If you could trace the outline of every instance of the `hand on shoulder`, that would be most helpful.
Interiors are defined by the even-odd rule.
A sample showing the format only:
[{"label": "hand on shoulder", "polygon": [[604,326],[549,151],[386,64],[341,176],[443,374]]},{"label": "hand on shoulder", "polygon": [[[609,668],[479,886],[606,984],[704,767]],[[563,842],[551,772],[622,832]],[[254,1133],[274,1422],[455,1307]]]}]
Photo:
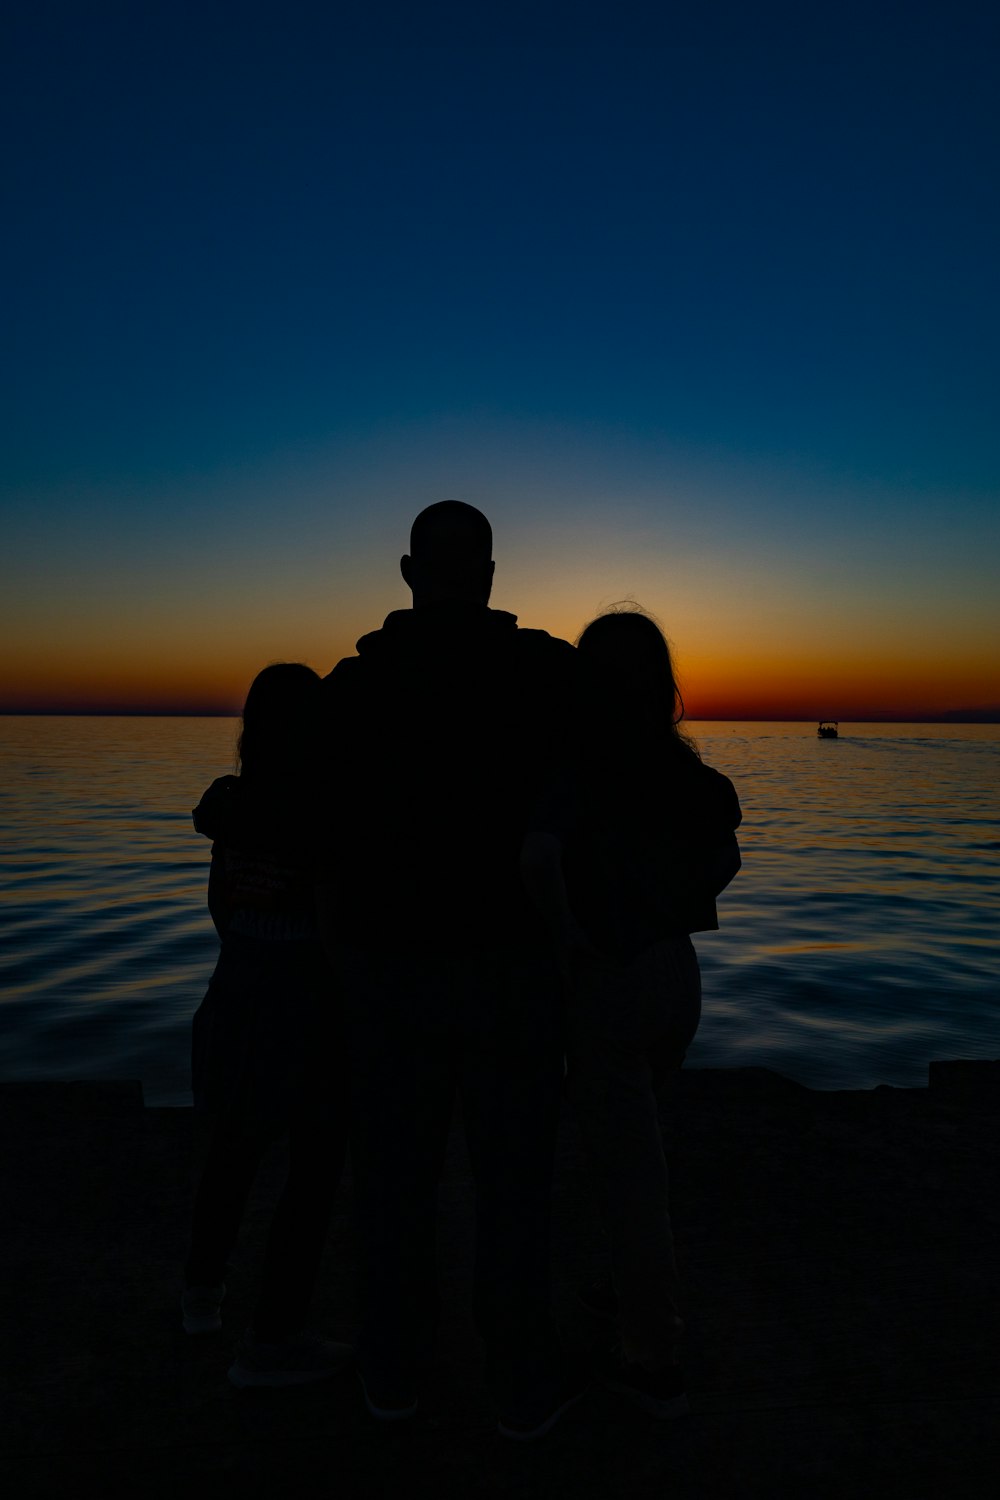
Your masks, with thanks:
[{"label": "hand on shoulder", "polygon": [[233,804],[239,788],[239,778],[234,775],[225,775],[214,780],[203,795],[199,803],[191,812],[196,831],[213,840],[221,836],[221,830],[227,820],[229,811]]}]

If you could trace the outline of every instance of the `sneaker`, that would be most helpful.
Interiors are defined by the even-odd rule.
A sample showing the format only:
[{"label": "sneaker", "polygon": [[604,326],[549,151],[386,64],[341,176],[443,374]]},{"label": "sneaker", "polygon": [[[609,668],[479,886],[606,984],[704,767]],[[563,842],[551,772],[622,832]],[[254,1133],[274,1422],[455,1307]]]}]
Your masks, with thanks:
[{"label": "sneaker", "polygon": [[526,1403],[524,1407],[510,1408],[500,1413],[497,1429],[502,1436],[517,1441],[531,1441],[544,1435],[552,1429],[563,1414],[583,1398],[591,1382],[585,1377],[574,1376],[567,1380],[550,1400]]},{"label": "sneaker", "polygon": [[367,1409],[372,1416],[381,1421],[396,1421],[408,1419],[415,1415],[418,1408],[418,1402],[415,1392],[380,1384],[377,1380],[366,1376],[358,1369],[358,1377],[361,1384]]},{"label": "sneaker", "polygon": [[588,1284],[578,1291],[577,1300],[588,1312],[601,1319],[613,1322],[617,1320],[619,1309],[619,1300],[610,1277],[605,1277]]},{"label": "sneaker", "polygon": [[605,1387],[624,1396],[648,1414],[659,1419],[671,1419],[689,1413],[690,1409],[685,1391],[683,1373],[678,1365],[671,1365],[655,1371],[648,1371],[636,1363],[628,1363],[616,1358],[606,1362],[598,1377]]},{"label": "sneaker", "polygon": [[218,1331],[222,1328],[221,1306],[226,1290],[225,1285],[221,1283],[213,1286],[192,1286],[185,1289],[182,1295],[182,1326],[185,1333],[193,1335]]},{"label": "sneaker", "polygon": [[249,1329],[238,1346],[235,1359],[228,1372],[229,1379],[237,1388],[291,1386],[323,1380],[339,1372],[354,1357],[351,1345],[331,1341],[312,1334],[298,1334],[278,1343],[270,1343],[260,1340]]}]

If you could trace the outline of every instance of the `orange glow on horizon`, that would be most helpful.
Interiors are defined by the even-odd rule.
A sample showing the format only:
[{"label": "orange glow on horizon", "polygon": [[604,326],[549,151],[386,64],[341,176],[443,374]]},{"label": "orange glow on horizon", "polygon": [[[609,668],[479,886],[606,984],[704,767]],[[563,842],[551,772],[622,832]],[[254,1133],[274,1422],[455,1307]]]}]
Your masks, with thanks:
[{"label": "orange glow on horizon", "polygon": [[[996,708],[1000,703],[1000,686],[968,671],[921,677],[903,662],[879,673],[868,663],[858,663],[855,670],[828,670],[822,662],[809,669],[783,669],[776,664],[734,671],[730,663],[715,664],[693,660],[679,675],[688,719],[810,719],[828,716],[857,721],[869,717],[906,717],[968,709]],[[150,661],[141,671],[132,663],[41,663],[4,673],[0,693],[0,712],[140,713],[239,714],[250,681],[268,660],[302,659],[300,655],[275,653],[269,657],[211,659],[199,662]],[[340,657],[334,651],[327,659],[309,662],[323,675]]]},{"label": "orange glow on horizon", "polygon": [[[319,610],[278,617],[271,613],[187,614],[179,625],[166,614],[122,622],[66,620],[37,634],[26,646],[8,638],[0,652],[0,712],[239,713],[250,682],[262,667],[273,661],[304,661],[324,676],[342,656],[354,654],[356,636],[379,623],[388,610],[405,602],[388,591],[333,617]],[[905,633],[842,631],[836,640],[806,620],[780,629],[753,617],[741,631],[722,612],[676,607],[668,624],[687,715],[693,719],[911,718],[965,710],[996,709],[1000,702],[1000,659],[985,640],[910,642]],[[543,608],[541,598],[529,598],[518,612],[521,623],[572,640],[600,606],[581,607],[577,596]]]}]

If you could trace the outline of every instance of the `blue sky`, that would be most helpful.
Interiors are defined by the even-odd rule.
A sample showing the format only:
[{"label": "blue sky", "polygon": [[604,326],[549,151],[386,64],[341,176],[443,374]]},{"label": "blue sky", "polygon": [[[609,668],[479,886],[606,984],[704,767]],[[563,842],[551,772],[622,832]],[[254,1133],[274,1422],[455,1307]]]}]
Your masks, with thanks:
[{"label": "blue sky", "polygon": [[[744,636],[768,590],[790,620],[813,575],[830,610],[807,623],[820,639],[847,598],[877,632],[889,598],[914,622],[913,663],[928,650],[917,622],[953,653],[952,676],[971,688],[984,661],[997,573],[997,41],[988,7],[878,7],[811,16],[723,6],[679,27],[657,6],[618,12],[544,5],[519,24],[511,12],[385,10],[365,24],[330,6],[39,6],[14,18],[2,77],[8,126],[3,492],[15,640],[58,653],[60,639],[88,639],[113,680],[111,604],[140,640],[152,600],[158,634],[185,637],[209,583],[238,615],[248,576],[275,598],[293,649],[300,577],[323,558],[343,604],[330,639],[343,648],[399,597],[376,585],[380,554],[391,577],[414,510],[446,493],[481,503],[507,526],[511,585],[552,628],[593,607],[602,561],[615,553],[608,592],[641,588],[661,615],[696,576],[705,611],[686,601],[679,634],[697,659],[707,615]],[[300,617],[301,655],[321,623],[320,573],[314,606]],[[727,615],[744,559],[745,615]],[[1000,682],[988,680],[977,702],[998,702]],[[949,660],[936,663],[932,699],[948,676]]]}]

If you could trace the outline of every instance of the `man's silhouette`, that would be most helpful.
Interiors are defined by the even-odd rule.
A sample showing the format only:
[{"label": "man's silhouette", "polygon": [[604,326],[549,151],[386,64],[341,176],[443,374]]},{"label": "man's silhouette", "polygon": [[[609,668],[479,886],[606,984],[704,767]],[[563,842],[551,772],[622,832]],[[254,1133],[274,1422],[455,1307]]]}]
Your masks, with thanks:
[{"label": "man's silhouette", "polygon": [[476,1186],[475,1310],[504,1432],[527,1437],[547,1428],[579,1391],[563,1371],[548,1311],[548,1214],[562,1063],[558,981],[546,943],[519,883],[517,858],[532,810],[571,734],[575,657],[572,648],[540,631],[518,630],[515,616],[488,608],[493,573],[491,528],[479,510],[447,500],[418,515],[400,569],[413,594],[413,609],[394,612],[327,678],[330,764],[337,768],[329,817],[330,884],[323,894],[329,933],[345,973],[352,1038],[355,1126],[352,1149],[367,1279],[358,1363],[370,1411],[389,1420],[415,1411],[420,1362],[429,1351],[437,1318],[434,1260],[435,1191],[458,1090]]}]

